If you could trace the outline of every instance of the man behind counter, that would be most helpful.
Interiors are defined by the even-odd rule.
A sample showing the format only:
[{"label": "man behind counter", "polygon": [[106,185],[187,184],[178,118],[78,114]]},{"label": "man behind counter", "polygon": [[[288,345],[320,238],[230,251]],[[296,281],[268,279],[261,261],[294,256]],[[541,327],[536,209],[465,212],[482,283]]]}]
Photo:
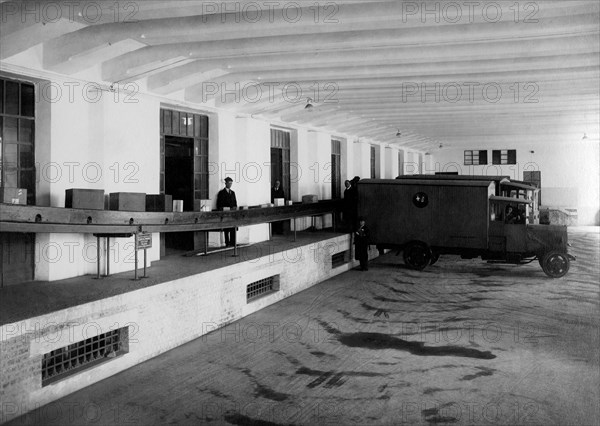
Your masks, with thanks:
[{"label": "man behind counter", "polygon": [[[227,176],[224,181],[226,187],[219,191],[217,197],[217,209],[222,210],[226,207],[232,209],[237,208],[237,202],[236,198],[235,193],[231,188],[233,181],[233,179]],[[236,241],[235,228],[224,228],[225,242],[226,246],[235,246]]]},{"label": "man behind counter", "polygon": [[[274,186],[271,190],[271,203],[274,203],[275,198],[281,198],[285,199],[285,193],[283,189],[279,180],[276,180]],[[277,234],[280,235],[284,233],[284,229],[283,227],[284,221],[280,221],[276,222],[273,222],[271,226],[272,226],[272,230],[273,234]]]}]

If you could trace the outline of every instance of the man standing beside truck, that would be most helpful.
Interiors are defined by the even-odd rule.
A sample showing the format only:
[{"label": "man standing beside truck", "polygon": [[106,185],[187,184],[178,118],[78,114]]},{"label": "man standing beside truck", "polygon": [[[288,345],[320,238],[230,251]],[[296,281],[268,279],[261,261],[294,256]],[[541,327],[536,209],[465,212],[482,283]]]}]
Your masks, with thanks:
[{"label": "man standing beside truck", "polygon": [[355,255],[355,259],[360,261],[360,267],[361,271],[368,271],[368,250],[370,243],[370,234],[365,221],[363,217],[358,218],[359,222],[358,228],[354,233]]}]

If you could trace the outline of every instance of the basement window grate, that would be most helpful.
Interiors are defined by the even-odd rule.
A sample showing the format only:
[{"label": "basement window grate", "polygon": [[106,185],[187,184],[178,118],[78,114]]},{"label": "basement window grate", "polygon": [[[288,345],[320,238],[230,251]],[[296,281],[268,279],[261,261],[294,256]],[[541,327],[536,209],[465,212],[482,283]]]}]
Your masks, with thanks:
[{"label": "basement window grate", "polygon": [[247,303],[261,297],[275,292],[279,290],[279,275],[274,275],[276,276],[267,277],[251,283],[247,285]]},{"label": "basement window grate", "polygon": [[349,261],[349,251],[347,250],[335,254],[331,256],[332,269],[336,268],[348,263]]},{"label": "basement window grate", "polygon": [[119,329],[113,330],[61,348],[52,351],[43,355],[42,366],[42,387],[62,379],[78,373],[81,371],[110,360],[118,356],[128,352],[128,327],[124,327]]}]

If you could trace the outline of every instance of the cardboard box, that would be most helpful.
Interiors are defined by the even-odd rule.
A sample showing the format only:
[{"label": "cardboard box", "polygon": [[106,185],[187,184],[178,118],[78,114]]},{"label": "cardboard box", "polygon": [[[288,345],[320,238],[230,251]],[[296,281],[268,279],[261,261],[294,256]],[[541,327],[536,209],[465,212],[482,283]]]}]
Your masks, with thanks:
[{"label": "cardboard box", "polygon": [[173,212],[173,207],[172,196],[165,194],[147,194],[146,197],[146,212]]},{"label": "cardboard box", "polygon": [[173,200],[172,205],[173,206],[172,209],[173,212],[183,212],[183,200]]},{"label": "cardboard box", "polygon": [[67,189],[65,193],[65,208],[100,210],[104,210],[104,190],[100,189],[87,189],[73,188],[71,189]]},{"label": "cardboard box", "polygon": [[302,198],[302,202],[303,204],[308,203],[314,203],[318,202],[318,196],[316,195],[303,195]]},{"label": "cardboard box", "polygon": [[284,206],[285,204],[285,199],[283,198],[275,198],[274,201],[274,205],[277,206]]},{"label": "cardboard box", "polygon": [[120,193],[110,193],[109,198],[109,206],[110,210],[127,211],[136,211],[141,212],[145,211],[146,203],[146,193],[118,192]]},{"label": "cardboard box", "polygon": [[17,188],[5,187],[0,189],[0,199],[2,203],[15,204],[20,204],[27,205],[27,190],[23,188]]}]

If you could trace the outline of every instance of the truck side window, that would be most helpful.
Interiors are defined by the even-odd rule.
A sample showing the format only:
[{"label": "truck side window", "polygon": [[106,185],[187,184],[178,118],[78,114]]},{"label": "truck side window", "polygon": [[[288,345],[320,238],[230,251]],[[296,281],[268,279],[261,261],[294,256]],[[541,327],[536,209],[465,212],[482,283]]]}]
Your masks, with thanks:
[{"label": "truck side window", "polygon": [[500,205],[496,203],[492,203],[491,205],[490,212],[490,221],[502,222],[503,220],[502,208]]}]

